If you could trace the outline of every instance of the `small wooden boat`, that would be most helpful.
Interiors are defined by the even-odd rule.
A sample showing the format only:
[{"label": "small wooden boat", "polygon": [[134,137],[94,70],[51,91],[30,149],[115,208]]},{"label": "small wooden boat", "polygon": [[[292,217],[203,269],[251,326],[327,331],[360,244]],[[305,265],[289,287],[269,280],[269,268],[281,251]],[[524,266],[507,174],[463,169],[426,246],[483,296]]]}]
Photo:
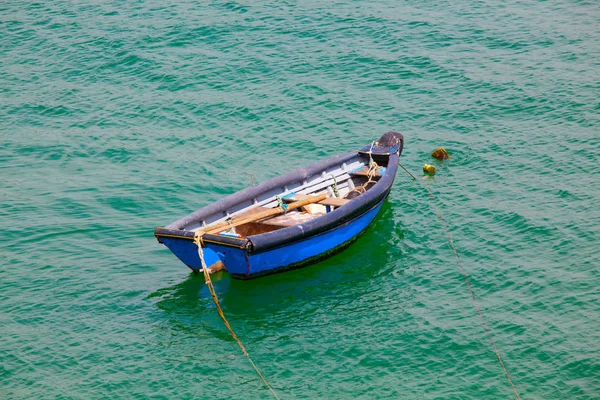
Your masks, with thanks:
[{"label": "small wooden boat", "polygon": [[194,238],[201,231],[205,261],[211,271],[222,264],[233,278],[247,279],[307,265],[328,257],[348,246],[365,230],[374,219],[388,195],[394,181],[403,147],[403,135],[389,131],[378,140],[357,151],[333,157],[303,168],[293,171],[240,191],[196,211],[164,227],[155,229],[156,240],[168,247],[183,263],[196,272],[202,268]]}]

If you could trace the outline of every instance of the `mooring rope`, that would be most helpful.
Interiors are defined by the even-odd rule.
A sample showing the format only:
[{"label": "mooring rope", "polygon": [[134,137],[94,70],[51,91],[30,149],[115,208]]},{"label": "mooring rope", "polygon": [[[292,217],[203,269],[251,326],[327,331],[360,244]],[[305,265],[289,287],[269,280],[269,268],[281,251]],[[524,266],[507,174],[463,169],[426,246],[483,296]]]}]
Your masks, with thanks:
[{"label": "mooring rope", "polygon": [[[437,215],[441,221],[446,233],[450,246],[459,265],[462,274],[475,306],[479,315],[496,356],[518,400],[521,399],[517,390],[499,352],[493,339],[490,328],[488,326],[485,320],[482,312],[463,265],[456,250],[453,239],[446,221],[437,205],[432,191],[428,185],[424,185],[428,192],[429,197]],[[405,167],[399,164],[414,180],[418,180]]]},{"label": "mooring rope", "polygon": [[372,151],[373,147],[376,142],[375,141],[371,143],[371,147],[368,153],[369,155],[369,164],[367,172],[367,181],[361,185],[354,188],[347,193],[346,196],[354,191],[360,195],[364,193],[368,190],[367,187],[370,183],[375,183],[376,181],[374,179],[377,175],[381,167],[373,160],[372,155]]},{"label": "mooring rope", "polygon": [[245,347],[232,329],[221,308],[214,286],[210,277],[210,272],[209,272],[205,262],[202,247],[202,240],[203,232],[195,232],[194,241],[198,248],[198,253],[201,263],[206,283],[213,300],[217,308],[218,312],[230,334],[235,340],[241,349],[243,353],[248,359],[254,369],[262,381],[271,392],[276,399],[280,400],[279,397],[267,381],[251,358]]}]

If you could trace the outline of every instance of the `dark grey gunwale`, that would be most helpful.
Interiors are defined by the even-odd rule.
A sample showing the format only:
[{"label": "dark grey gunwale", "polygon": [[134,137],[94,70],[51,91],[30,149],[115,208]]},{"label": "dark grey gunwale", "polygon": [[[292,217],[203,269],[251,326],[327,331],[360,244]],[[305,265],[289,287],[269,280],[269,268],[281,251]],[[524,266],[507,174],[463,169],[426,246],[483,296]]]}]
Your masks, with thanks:
[{"label": "dark grey gunwale", "polygon": [[266,181],[256,186],[249,187],[232,194],[181,218],[165,227],[165,229],[172,230],[184,230],[185,227],[202,220],[211,215],[222,212],[231,208],[238,204],[248,201],[267,191],[306,179],[323,170],[337,165],[359,156],[356,152],[351,152],[326,159],[305,167],[300,168]]},{"label": "dark grey gunwale", "polygon": [[287,173],[264,182],[257,186],[246,188],[198,210],[166,226],[155,230],[155,235],[159,241],[162,236],[190,240],[196,235],[193,230],[186,230],[186,227],[203,220],[212,215],[223,212],[238,205],[255,199],[260,195],[281,187],[304,181],[310,177],[333,166],[337,166],[354,158],[366,157],[367,154],[386,167],[386,172],[369,190],[340,207],[326,214],[305,223],[243,238],[234,238],[225,236],[206,234],[204,238],[205,242],[225,245],[243,249],[249,254],[262,252],[292,243],[336,228],[349,223],[375,206],[386,198],[390,191],[396,175],[404,144],[403,134],[388,131],[380,140],[355,152],[339,155]]},{"label": "dark grey gunwale", "polygon": [[[325,215],[300,225],[292,226],[266,233],[249,236],[243,239],[239,239],[216,235],[206,235],[207,241],[243,248],[249,253],[258,253],[269,250],[331,230],[356,218],[375,206],[388,195],[396,175],[400,155],[396,153],[389,156],[386,172],[373,187],[357,198]],[[252,199],[266,191],[305,179],[323,170],[347,161],[355,157],[360,157],[356,152],[352,152],[327,159],[303,168],[298,169],[264,182],[256,186],[244,189],[196,211],[163,228],[157,228],[154,236],[173,236],[188,240],[193,238],[195,232],[184,230],[183,228],[212,214],[224,211],[242,202]]]}]

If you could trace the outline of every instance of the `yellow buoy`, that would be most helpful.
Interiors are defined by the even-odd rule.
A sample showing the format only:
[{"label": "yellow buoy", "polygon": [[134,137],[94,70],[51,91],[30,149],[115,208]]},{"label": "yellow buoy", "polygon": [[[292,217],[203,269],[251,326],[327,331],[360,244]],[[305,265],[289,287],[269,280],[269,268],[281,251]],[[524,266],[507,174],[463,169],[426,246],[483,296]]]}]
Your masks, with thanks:
[{"label": "yellow buoy", "polygon": [[426,174],[430,175],[434,175],[436,170],[435,166],[426,164],[423,167],[423,172]]},{"label": "yellow buoy", "polygon": [[431,153],[431,156],[439,160],[442,160],[450,158],[450,156],[446,150],[442,146]]}]

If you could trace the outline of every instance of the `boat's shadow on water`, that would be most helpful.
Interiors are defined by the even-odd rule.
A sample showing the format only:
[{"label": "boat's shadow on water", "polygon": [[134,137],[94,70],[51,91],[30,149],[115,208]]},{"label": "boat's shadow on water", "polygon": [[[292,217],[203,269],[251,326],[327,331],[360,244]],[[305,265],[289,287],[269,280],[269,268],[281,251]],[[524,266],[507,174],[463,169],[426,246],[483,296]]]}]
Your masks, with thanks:
[{"label": "boat's shadow on water", "polygon": [[[361,290],[368,291],[373,279],[398,271],[398,258],[401,253],[394,244],[403,237],[399,224],[394,221],[393,206],[386,200],[379,215],[371,225],[357,240],[344,250],[321,262],[302,268],[246,281],[232,279],[224,271],[211,276],[221,304],[226,312],[242,316],[250,313],[254,318],[262,314],[268,315],[284,311],[303,302],[309,302],[337,296],[347,297],[349,292],[359,294]],[[196,275],[190,273],[187,279],[175,285],[163,288],[150,295],[151,298],[160,298],[156,304],[159,309],[180,315],[188,311],[196,314],[204,310],[214,312],[211,299],[202,274]]]}]

